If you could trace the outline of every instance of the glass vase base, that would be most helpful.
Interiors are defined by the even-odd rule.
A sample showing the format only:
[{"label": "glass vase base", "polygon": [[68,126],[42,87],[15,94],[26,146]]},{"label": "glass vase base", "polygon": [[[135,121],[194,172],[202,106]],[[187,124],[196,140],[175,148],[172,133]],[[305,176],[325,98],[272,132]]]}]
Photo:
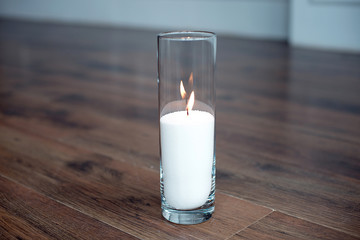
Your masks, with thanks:
[{"label": "glass vase base", "polygon": [[187,225],[203,223],[211,218],[214,211],[214,206],[211,206],[205,209],[187,210],[179,210],[169,209],[163,206],[162,209],[162,214],[164,218],[173,223]]}]

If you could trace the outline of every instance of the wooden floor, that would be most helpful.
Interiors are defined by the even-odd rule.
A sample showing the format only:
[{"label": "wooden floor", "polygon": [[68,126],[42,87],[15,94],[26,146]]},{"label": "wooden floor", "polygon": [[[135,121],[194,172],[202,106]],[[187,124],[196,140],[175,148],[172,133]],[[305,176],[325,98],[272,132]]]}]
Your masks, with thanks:
[{"label": "wooden floor", "polygon": [[212,219],[199,225],[185,226],[173,224],[162,218],[160,209],[158,123],[156,69],[156,32],[125,29],[88,27],[0,20],[0,239],[239,239],[360,239],[360,55],[356,55],[299,49],[293,49],[281,42],[251,40],[218,36],[216,137],[217,143],[217,177],[216,210]]}]

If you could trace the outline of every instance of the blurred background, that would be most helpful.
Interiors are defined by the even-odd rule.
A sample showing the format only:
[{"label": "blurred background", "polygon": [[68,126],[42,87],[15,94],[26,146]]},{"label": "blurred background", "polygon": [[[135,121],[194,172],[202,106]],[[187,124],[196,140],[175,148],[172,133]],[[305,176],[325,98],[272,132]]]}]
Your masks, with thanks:
[{"label": "blurred background", "polygon": [[96,0],[63,0],[59,1],[39,0],[0,0],[0,17],[30,20],[72,23],[80,24],[127,27],[162,31],[179,30],[204,30],[213,31],[219,34],[254,38],[286,41],[293,46],[360,53],[360,0],[192,0],[108,0],[104,1]]}]

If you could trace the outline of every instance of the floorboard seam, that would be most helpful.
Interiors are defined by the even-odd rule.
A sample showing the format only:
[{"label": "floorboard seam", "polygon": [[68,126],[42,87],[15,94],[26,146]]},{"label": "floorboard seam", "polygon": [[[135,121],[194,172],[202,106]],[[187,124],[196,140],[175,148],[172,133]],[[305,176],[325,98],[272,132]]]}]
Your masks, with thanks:
[{"label": "floorboard seam", "polygon": [[44,197],[52,200],[62,205],[71,209],[84,215],[102,223],[109,226],[114,228],[122,232],[130,235],[138,239],[140,239],[140,238],[130,233],[120,229],[113,225],[96,218],[81,211],[73,207],[72,206],[62,202],[49,196],[45,195],[42,193],[21,183],[0,173],[0,177],[2,177],[23,187],[40,195]]},{"label": "floorboard seam", "polygon": [[242,228],[238,231],[233,234],[224,240],[227,240],[231,238],[242,231],[253,225],[257,223],[274,212],[274,210],[270,210],[272,211],[270,212],[257,220],[254,222],[250,224],[245,227]]},{"label": "floorboard seam", "polygon": [[284,212],[285,211],[276,210],[277,212],[293,217],[307,222],[321,226],[335,231],[347,234],[350,236],[355,237],[360,237],[360,235],[355,235],[352,233],[346,232],[342,230],[334,228],[334,227],[329,226],[315,222],[312,221],[308,219],[294,215]]},{"label": "floorboard seam", "polygon": [[274,211],[276,210],[272,208],[267,206],[261,205],[257,203],[251,201],[237,196],[235,196],[225,191],[221,190],[218,190],[217,188],[217,192],[219,192],[225,195],[241,200],[254,205],[269,209],[270,210]]},{"label": "floorboard seam", "polygon": [[[223,194],[242,200],[255,205],[267,208],[273,210],[269,214],[275,211],[279,212],[286,215],[306,221],[310,223],[314,224],[334,230],[338,232],[341,232],[349,235],[355,237],[360,237],[360,235],[354,235],[353,233],[347,232],[344,231],[333,227],[318,223],[312,221],[308,219],[291,214],[288,213],[280,210],[269,207],[255,203],[249,200],[238,197],[224,191],[220,190],[217,190]],[[241,231],[240,229],[239,233]]]},{"label": "floorboard seam", "polygon": [[354,237],[360,237],[360,235],[354,235],[353,233],[347,232],[344,231],[333,227],[318,223],[312,221],[308,219],[291,214],[288,213],[283,211],[266,206],[255,203],[249,200],[238,197],[226,192],[227,191],[217,190],[223,194],[239,199],[255,205],[267,208],[272,210],[272,212],[276,211],[289,216],[300,219],[304,221],[324,227],[340,232],[347,234]]}]

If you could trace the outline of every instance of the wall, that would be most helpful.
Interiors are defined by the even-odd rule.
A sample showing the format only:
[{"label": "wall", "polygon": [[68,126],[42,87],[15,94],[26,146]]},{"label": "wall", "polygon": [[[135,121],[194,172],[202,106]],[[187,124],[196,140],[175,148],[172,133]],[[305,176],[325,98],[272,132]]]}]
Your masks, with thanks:
[{"label": "wall", "polygon": [[213,31],[220,34],[226,34],[264,39],[289,40],[291,45],[296,46],[355,52],[360,52],[360,0],[102,0],[63,0],[59,1],[43,0],[0,0],[0,16],[4,17],[51,21],[70,22],[101,25],[110,25],[154,29],[158,31],[181,30],[188,29]]},{"label": "wall", "polygon": [[155,0],[151,1],[147,0],[64,0],[59,1],[39,0],[0,0],[0,16],[13,17],[29,19],[98,24],[105,24],[136,27],[144,28],[145,27],[158,29],[162,31],[170,30],[197,29],[214,31],[218,33],[237,35],[270,39],[286,39],[288,34],[287,27],[288,0],[213,0]]},{"label": "wall", "polygon": [[360,52],[360,0],[292,0],[290,11],[290,18],[289,39],[291,44],[297,46],[317,48],[336,50],[355,52]]}]

